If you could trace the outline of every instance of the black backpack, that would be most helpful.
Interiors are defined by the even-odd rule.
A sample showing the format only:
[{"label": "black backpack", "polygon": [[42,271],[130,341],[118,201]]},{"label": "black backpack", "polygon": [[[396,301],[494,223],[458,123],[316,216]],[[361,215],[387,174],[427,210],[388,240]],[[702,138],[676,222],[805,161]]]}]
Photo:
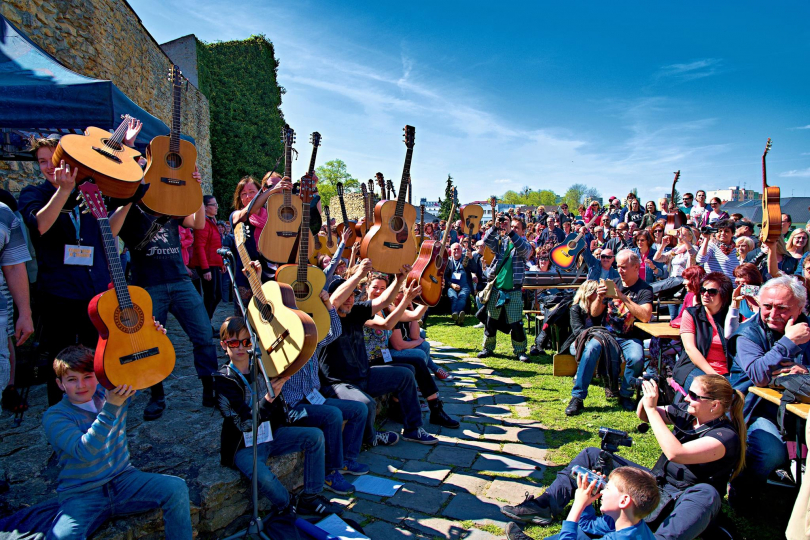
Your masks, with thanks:
[{"label": "black backpack", "polygon": [[[778,412],[777,419],[778,425],[783,436],[787,435],[787,427],[784,421],[787,404],[800,402],[800,398],[810,398],[810,374],[792,374],[778,377],[774,379],[773,385],[782,392],[782,397]],[[810,400],[805,400],[806,402],[810,402]]]}]

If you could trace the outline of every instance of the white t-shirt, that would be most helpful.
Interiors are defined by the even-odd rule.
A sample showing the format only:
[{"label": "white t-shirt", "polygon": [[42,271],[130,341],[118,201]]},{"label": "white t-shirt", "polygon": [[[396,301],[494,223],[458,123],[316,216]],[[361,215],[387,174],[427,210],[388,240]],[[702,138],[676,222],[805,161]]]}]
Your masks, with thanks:
[{"label": "white t-shirt", "polygon": [[709,211],[709,206],[702,207],[697,204],[694,204],[690,211],[690,216],[696,224],[702,223],[703,217],[705,213]]}]

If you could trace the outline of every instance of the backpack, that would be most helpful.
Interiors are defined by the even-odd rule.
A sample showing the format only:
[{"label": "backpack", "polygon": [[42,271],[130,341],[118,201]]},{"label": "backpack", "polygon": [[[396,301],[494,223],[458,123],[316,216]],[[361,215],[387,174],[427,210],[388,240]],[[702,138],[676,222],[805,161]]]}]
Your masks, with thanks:
[{"label": "backpack", "polygon": [[777,377],[772,382],[772,386],[782,391],[782,396],[777,416],[778,425],[783,436],[787,435],[787,427],[784,422],[786,407],[788,404],[800,402],[810,403],[810,374],[793,374]]}]

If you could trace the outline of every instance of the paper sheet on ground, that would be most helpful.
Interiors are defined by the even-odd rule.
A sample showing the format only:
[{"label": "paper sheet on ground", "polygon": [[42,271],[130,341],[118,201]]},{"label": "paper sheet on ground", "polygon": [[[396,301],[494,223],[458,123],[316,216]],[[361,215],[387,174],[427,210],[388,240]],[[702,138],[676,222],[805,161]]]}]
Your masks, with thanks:
[{"label": "paper sheet on ground", "polygon": [[342,540],[370,540],[368,537],[358,532],[336,515],[332,514],[315,525],[329,534]]},{"label": "paper sheet on ground", "polygon": [[389,479],[369,475],[365,475],[358,478],[353,484],[357,491],[368,494],[386,497],[393,496],[403,484]]}]

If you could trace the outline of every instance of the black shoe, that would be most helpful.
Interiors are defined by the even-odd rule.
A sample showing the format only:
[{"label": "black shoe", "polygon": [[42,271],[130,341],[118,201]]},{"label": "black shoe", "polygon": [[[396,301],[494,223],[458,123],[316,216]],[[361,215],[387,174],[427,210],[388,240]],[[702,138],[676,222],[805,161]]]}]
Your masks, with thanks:
[{"label": "black shoe", "polygon": [[433,400],[428,400],[428,404],[430,408],[430,414],[429,421],[430,423],[451,429],[455,429],[459,427],[460,423],[445,413],[443,409],[443,404],[440,398]]},{"label": "black shoe", "polygon": [[569,403],[564,412],[566,416],[572,416],[577,415],[584,410],[584,403],[582,399],[576,397],[572,397]]},{"label": "black shoe", "polygon": [[332,514],[341,515],[345,511],[343,507],[332,503],[319,494],[314,495],[302,493],[298,498],[296,506],[296,511],[298,515],[315,516],[323,517]]},{"label": "black shoe", "polygon": [[605,387],[604,392],[605,390],[605,397],[609,399],[614,398],[620,397],[618,392],[615,390],[609,387]]},{"label": "black shoe", "polygon": [[484,348],[477,354],[477,358],[481,359],[490,357],[494,353]]},{"label": "black shoe", "polygon": [[542,354],[542,353],[539,348],[535,345],[533,345],[530,350],[529,353],[530,356],[538,356]]},{"label": "black shoe", "polygon": [[534,540],[524,533],[516,523],[510,522],[506,528],[506,538],[509,540]]},{"label": "black shoe", "polygon": [[463,326],[466,315],[465,311],[461,311],[458,315],[458,324],[459,326]]},{"label": "black shoe", "polygon": [[144,411],[143,416],[144,421],[152,421],[160,418],[162,415],[166,407],[165,398],[160,398],[158,399],[150,399]]},{"label": "black shoe", "polygon": [[522,353],[518,355],[518,361],[526,363],[530,361],[529,357],[524,353]]},{"label": "black shoe", "polygon": [[514,506],[505,506],[501,508],[501,512],[506,516],[521,522],[538,524],[543,525],[550,525],[553,520],[551,509],[548,505],[526,492],[524,501],[518,505]]},{"label": "black shoe", "polygon": [[619,404],[625,411],[632,412],[636,412],[636,405],[633,399],[628,397],[620,396],[619,399]]}]

